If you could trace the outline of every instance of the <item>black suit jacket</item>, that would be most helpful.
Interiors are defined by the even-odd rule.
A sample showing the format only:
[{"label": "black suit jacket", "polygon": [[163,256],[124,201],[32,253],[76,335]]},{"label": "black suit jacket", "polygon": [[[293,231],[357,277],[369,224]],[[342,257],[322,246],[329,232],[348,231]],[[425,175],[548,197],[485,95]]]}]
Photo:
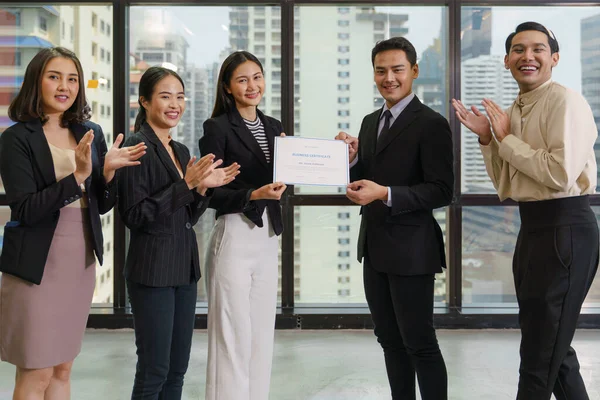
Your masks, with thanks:
[{"label": "black suit jacket", "polygon": [[[193,226],[208,206],[208,198],[200,195],[194,190],[189,190],[186,183],[179,173],[171,157],[150,126],[145,122],[139,131],[128,137],[125,142],[125,146],[133,146],[144,141],[147,146],[146,154],[140,159],[141,165],[121,169],[119,179],[119,212],[125,224],[130,230],[130,239],[125,271],[126,279],[148,286],[159,287],[185,285],[199,280],[201,276],[197,243]],[[186,168],[191,155],[185,145],[173,140],[170,143],[185,175]]]},{"label": "black suit jacket", "polygon": [[198,141],[202,156],[211,153],[215,155],[216,159],[222,159],[224,168],[236,162],[240,165],[240,174],[228,185],[215,189],[209,206],[217,211],[215,216],[231,213],[242,213],[255,224],[259,227],[263,226],[262,215],[266,207],[274,230],[277,235],[282,234],[283,226],[280,202],[276,200],[264,200],[248,201],[252,191],[273,182],[273,162],[274,137],[279,135],[284,129],[279,121],[256,110],[263,124],[268,143],[271,163],[267,162],[265,155],[258,143],[242,119],[238,111],[234,109],[231,113],[221,115],[204,122],[204,136]]},{"label": "black suit jacket", "polygon": [[453,196],[453,150],[449,125],[446,119],[423,104],[415,97],[393,123],[388,133],[378,139],[377,135],[382,108],[368,115],[363,120],[359,135],[358,162],[350,171],[352,181],[366,179],[391,188],[392,208],[377,200],[361,208],[362,218],[358,246],[358,261],[362,261],[366,249],[373,268],[379,271],[403,275],[417,275],[441,272],[441,268],[446,266],[442,232],[432,213],[433,209],[450,204]]},{"label": "black suit jacket", "polygon": [[[83,194],[72,174],[57,182],[51,152],[40,121],[36,119],[25,123],[18,123],[10,127],[0,135],[0,172],[11,211],[11,220],[5,228],[3,249],[0,261],[0,271],[18,276],[26,280],[37,284],[41,282],[48,253],[59,217],[61,208],[81,198]],[[89,202],[88,210],[91,224],[94,249],[99,262],[103,263],[103,239],[100,215],[106,213],[114,206],[117,196],[115,178],[107,185],[103,176],[104,159],[107,149],[104,135],[100,126],[91,122],[80,124],[70,124],[70,129],[78,143],[89,129],[93,129],[94,137],[92,148],[92,173],[85,182],[85,186]]]}]

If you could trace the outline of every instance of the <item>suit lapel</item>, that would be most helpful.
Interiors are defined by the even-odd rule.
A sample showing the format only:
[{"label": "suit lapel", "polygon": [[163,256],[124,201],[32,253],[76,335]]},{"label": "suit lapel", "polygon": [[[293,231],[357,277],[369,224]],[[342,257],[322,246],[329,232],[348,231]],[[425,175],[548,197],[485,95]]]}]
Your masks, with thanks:
[{"label": "suit lapel", "polygon": [[43,131],[42,125],[40,119],[36,119],[26,123],[27,128],[31,133],[26,137],[32,150],[33,157],[43,177],[45,186],[48,186],[56,182],[56,176],[52,157],[48,142]]},{"label": "suit lapel", "polygon": [[[250,150],[265,168],[268,168],[268,164],[264,153],[260,147],[257,141],[252,134],[244,122],[236,109],[234,109],[228,116],[233,129],[235,133],[240,139],[245,146]],[[264,126],[265,132],[267,132],[267,128],[268,127]]]},{"label": "suit lapel", "polygon": [[376,155],[380,153],[384,149],[412,123],[417,118],[417,112],[421,111],[422,104],[416,96],[413,99],[401,113],[391,126],[388,133],[377,140],[376,151]]},{"label": "suit lapel", "polygon": [[[147,138],[149,143],[151,143],[154,148],[158,158],[166,169],[169,175],[173,182],[177,182],[182,179],[172,159],[162,143],[150,126],[146,123],[144,123],[141,128],[142,134]],[[176,153],[175,153],[179,160],[182,165],[182,171],[185,173],[184,169],[187,164],[187,161],[184,167],[184,165],[180,156]]]}]

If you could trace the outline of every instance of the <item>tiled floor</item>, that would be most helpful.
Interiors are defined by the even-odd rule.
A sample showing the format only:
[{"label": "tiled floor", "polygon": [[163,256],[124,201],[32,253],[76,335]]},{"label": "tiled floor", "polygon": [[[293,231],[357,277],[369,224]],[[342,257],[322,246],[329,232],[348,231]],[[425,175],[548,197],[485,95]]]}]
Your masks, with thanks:
[{"label": "tiled floor", "polygon": [[[270,400],[378,400],[390,398],[385,373],[382,353],[371,331],[277,331]],[[449,373],[450,400],[502,400],[515,398],[517,378],[519,331],[461,331],[439,331],[439,338]],[[86,335],[83,350],[76,362],[73,375],[73,400],[125,400],[129,397],[135,364],[135,351],[132,331],[107,331],[89,330]],[[574,345],[578,353],[591,400],[600,400],[600,331],[582,330],[577,332]],[[186,380],[183,399],[198,400],[204,399],[207,337],[205,331],[195,331],[192,357]],[[15,367],[0,362],[0,400],[10,400]]]}]

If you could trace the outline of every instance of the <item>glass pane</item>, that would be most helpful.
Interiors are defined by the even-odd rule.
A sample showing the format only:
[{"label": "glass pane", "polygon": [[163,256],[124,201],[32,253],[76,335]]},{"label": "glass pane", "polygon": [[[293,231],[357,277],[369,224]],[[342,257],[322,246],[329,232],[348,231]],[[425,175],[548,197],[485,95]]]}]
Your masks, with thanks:
[{"label": "glass pane", "polygon": [[[598,45],[596,38],[600,25],[600,12],[597,7],[570,7],[463,7],[461,18],[461,56],[461,97],[466,106],[475,105],[481,108],[480,103],[483,97],[491,98],[504,108],[510,107],[518,92],[518,88],[510,72],[504,68],[505,44],[506,37],[515,29],[518,24],[526,20],[525,15],[535,16],[534,20],[543,24],[553,31],[560,45],[560,61],[553,71],[553,80],[582,93],[590,103],[598,126],[600,126],[600,58],[597,51]],[[475,135],[462,126],[462,191],[466,193],[494,193],[494,189],[487,174]],[[597,158],[600,153],[600,137],[595,146]]]},{"label": "glass pane", "polygon": [[[8,106],[19,90],[27,66],[36,53],[43,48],[55,46],[62,46],[74,51],[80,59],[84,73],[87,99],[92,109],[91,120],[101,125],[107,143],[113,143],[113,129],[112,110],[113,106],[112,65],[112,7],[108,5],[70,5],[24,6],[16,3],[13,5],[3,5],[0,9],[0,35],[3,44],[0,48],[0,133],[14,123],[7,117]],[[93,301],[97,305],[113,302],[113,211],[101,217],[104,237],[104,266],[97,265],[96,284]]]},{"label": "glass pane", "polygon": [[[413,43],[417,51],[420,75],[413,85],[413,90],[424,103],[446,116],[447,56],[447,15],[444,7],[417,7],[413,6],[393,7],[341,7],[335,6],[300,6],[295,9],[296,26],[295,57],[296,62],[294,102],[295,108],[294,135],[332,139],[341,130],[357,137],[364,116],[383,106],[383,100],[374,83],[371,51],[376,42],[395,36],[404,36]],[[296,193],[317,194],[345,193],[345,188],[308,186],[295,186]]]},{"label": "glass pane", "polygon": [[[268,115],[281,119],[281,19],[279,7],[257,7],[238,6],[234,7],[130,7],[130,60],[129,80],[130,128],[132,132],[138,107],[138,86],[140,77],[147,68],[154,65],[160,65],[177,71],[184,81],[186,90],[186,110],[178,126],[170,132],[174,139],[186,145],[192,155],[199,156],[198,140],[203,136],[203,123],[212,113],[216,90],[215,84],[222,61],[233,51],[246,50],[256,55],[261,61],[265,70],[265,93],[259,108]],[[206,249],[214,221],[214,210],[207,210],[195,227],[197,235],[203,277],[198,284],[198,302],[206,302],[205,273],[204,261]]]},{"label": "glass pane", "polygon": [[[357,243],[360,224],[359,208],[355,206],[303,206],[294,208],[294,259],[295,305],[338,303],[365,305],[362,264],[357,261]],[[446,270],[444,273],[436,275],[435,290],[435,302],[446,303]],[[435,210],[434,215],[446,236],[446,209]]]},{"label": "glass pane", "polygon": [[518,207],[501,207],[481,206],[479,207],[463,207],[462,226],[462,267],[463,271],[462,284],[462,301],[464,307],[503,306],[517,307],[512,270],[512,259],[520,225]]}]

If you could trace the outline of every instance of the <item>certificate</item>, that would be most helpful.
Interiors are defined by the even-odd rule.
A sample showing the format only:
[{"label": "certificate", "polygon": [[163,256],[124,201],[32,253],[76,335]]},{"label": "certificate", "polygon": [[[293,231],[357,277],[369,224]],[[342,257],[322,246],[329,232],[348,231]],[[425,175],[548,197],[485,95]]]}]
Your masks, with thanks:
[{"label": "certificate", "polygon": [[349,182],[348,146],[344,141],[301,137],[275,137],[274,162],[274,181],[297,185],[342,186],[346,186]]}]

